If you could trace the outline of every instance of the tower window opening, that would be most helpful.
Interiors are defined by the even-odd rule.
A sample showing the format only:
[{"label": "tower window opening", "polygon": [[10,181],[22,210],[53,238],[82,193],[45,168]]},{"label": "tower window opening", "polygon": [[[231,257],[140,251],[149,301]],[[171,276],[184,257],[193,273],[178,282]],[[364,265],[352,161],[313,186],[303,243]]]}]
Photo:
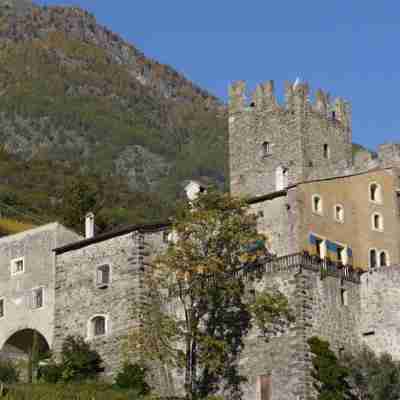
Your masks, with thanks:
[{"label": "tower window opening", "polygon": [[344,306],[348,306],[348,293],[346,289],[341,289],[341,305]]},{"label": "tower window opening", "polygon": [[372,183],[369,188],[370,190],[370,201],[378,203],[381,203],[382,201],[382,195],[381,186],[375,183]]},{"label": "tower window opening", "polygon": [[332,119],[335,120],[336,118],[336,111],[332,111],[332,115],[331,113],[332,117]]},{"label": "tower window opening", "polygon": [[329,159],[330,157],[330,149],[328,144],[324,144],[323,147],[323,155],[325,159]]},{"label": "tower window opening", "polygon": [[263,157],[269,157],[267,156],[271,155],[271,146],[270,142],[266,141],[262,144],[262,153]]}]

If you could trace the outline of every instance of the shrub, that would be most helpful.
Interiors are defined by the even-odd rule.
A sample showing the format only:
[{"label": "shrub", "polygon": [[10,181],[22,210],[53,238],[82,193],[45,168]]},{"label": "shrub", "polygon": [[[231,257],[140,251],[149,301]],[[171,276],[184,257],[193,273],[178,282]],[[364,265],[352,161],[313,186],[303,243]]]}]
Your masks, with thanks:
[{"label": "shrub", "polygon": [[12,384],[18,382],[19,377],[19,373],[15,365],[10,361],[0,361],[0,382],[8,384]]},{"label": "shrub", "polygon": [[58,365],[54,363],[50,363],[50,364],[42,366],[40,366],[38,372],[38,376],[39,380],[48,383],[54,384],[61,381],[62,377],[63,370],[61,365]]},{"label": "shrub", "polygon": [[125,363],[121,372],[119,372],[116,378],[115,382],[117,387],[123,389],[132,389],[138,396],[142,396],[146,395],[150,392],[150,388],[145,379],[147,370],[147,368],[137,363]]},{"label": "shrub", "polygon": [[346,400],[355,399],[348,384],[349,374],[349,370],[341,364],[335,354],[330,348],[329,343],[320,339],[317,337],[312,337],[307,341],[314,356],[312,361],[313,367],[312,375],[317,382],[315,387],[319,394],[318,396],[318,400]]},{"label": "shrub", "polygon": [[96,378],[97,376],[103,369],[101,368],[102,360],[97,351],[91,349],[89,344],[85,342],[83,338],[79,336],[68,336],[64,341],[62,347],[62,361],[61,365],[62,373],[62,380],[65,382],[77,382]]}]

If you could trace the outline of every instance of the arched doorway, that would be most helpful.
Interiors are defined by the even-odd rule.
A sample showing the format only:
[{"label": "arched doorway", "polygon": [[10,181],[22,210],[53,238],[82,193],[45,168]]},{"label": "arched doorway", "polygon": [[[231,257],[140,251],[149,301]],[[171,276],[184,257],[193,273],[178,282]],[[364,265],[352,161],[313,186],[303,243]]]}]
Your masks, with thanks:
[{"label": "arched doorway", "polygon": [[3,347],[2,352],[6,358],[16,361],[26,361],[26,373],[22,370],[22,374],[29,383],[35,380],[37,370],[40,360],[49,355],[50,347],[45,337],[38,331],[31,329],[24,329],[14,333],[8,338]]}]

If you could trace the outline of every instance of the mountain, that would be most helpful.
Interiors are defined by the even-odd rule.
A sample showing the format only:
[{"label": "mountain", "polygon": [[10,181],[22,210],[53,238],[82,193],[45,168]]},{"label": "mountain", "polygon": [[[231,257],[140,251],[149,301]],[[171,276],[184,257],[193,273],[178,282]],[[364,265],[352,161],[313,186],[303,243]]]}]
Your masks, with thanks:
[{"label": "mountain", "polygon": [[[44,219],[57,218],[67,178],[86,176],[104,189],[105,196],[111,203],[103,199],[103,210],[110,220],[116,215],[128,223],[163,217],[170,213],[183,180],[204,175],[222,187],[226,173],[226,150],[227,128],[226,108],[217,98],[194,84],[170,67],[148,58],[139,50],[105,27],[99,25],[93,15],[77,7],[39,7],[26,0],[0,0],[0,136],[2,147],[0,158],[0,211],[5,193],[10,207],[10,198],[14,198],[20,208]],[[109,197],[111,189],[118,190],[111,182],[119,182],[123,200]],[[6,171],[12,168],[12,178]],[[30,182],[25,181],[29,170]]]}]

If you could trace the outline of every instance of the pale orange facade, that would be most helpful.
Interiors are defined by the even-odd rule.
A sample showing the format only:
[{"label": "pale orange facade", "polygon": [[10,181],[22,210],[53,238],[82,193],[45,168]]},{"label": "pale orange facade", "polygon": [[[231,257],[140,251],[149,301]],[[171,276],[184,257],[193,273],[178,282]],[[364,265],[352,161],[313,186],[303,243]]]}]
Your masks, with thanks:
[{"label": "pale orange facade", "polygon": [[300,225],[300,242],[302,248],[312,253],[317,253],[334,261],[341,261],[345,264],[351,264],[359,268],[377,267],[393,264],[400,264],[400,169],[394,168],[386,168],[349,176],[304,183],[297,185],[297,204],[299,211]]}]

